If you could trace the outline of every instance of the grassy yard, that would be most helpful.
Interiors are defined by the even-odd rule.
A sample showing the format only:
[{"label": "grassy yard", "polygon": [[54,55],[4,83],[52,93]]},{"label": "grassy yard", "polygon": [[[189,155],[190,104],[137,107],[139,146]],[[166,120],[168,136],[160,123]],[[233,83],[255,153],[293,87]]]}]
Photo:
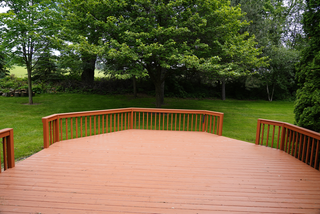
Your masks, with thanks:
[{"label": "grassy yard", "polygon": [[[0,129],[7,128],[14,128],[15,152],[16,160],[30,155],[42,149],[43,144],[42,117],[57,113],[107,109],[129,107],[149,107],[151,108],[155,106],[155,97],[141,96],[135,100],[132,95],[103,95],[81,94],[42,94],[34,96],[34,102],[40,105],[23,105],[29,99],[25,97],[0,97]],[[293,110],[293,102],[278,101],[274,102],[260,101],[251,101],[225,100],[227,101],[203,99],[205,100],[166,98],[163,108],[186,109],[201,109],[222,112],[225,114],[224,120],[223,135],[229,137],[246,141],[254,142],[257,122],[258,118],[275,120],[293,123],[294,119]]]}]

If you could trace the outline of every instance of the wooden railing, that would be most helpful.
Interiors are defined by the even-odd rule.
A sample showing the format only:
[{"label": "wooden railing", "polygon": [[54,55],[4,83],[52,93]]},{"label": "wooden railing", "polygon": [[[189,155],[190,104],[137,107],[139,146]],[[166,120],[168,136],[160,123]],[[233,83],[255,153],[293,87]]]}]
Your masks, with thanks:
[{"label": "wooden railing", "polygon": [[201,110],[187,110],[165,109],[132,108],[131,108],[126,108],[122,109],[117,109],[81,112],[56,114],[42,118],[44,138],[44,148],[48,148],[52,144],[59,141],[88,136],[130,129],[163,130],[186,131],[199,131],[222,135],[223,119],[223,113]]},{"label": "wooden railing", "polygon": [[[8,129],[4,129],[0,130],[0,143],[2,143],[2,147],[3,149],[2,151],[4,170],[7,170],[8,168],[12,168],[15,166],[14,153],[14,148],[13,133],[13,129],[11,128],[6,128]],[[0,174],[1,172],[2,159],[1,156],[1,150],[0,152]]]},{"label": "wooden railing", "polygon": [[303,128],[287,123],[269,120],[262,119],[258,119],[256,138],[256,144],[274,148],[282,150],[289,154],[293,156],[314,168],[319,170],[320,158],[320,153],[319,149],[320,145],[320,133],[319,133]]}]

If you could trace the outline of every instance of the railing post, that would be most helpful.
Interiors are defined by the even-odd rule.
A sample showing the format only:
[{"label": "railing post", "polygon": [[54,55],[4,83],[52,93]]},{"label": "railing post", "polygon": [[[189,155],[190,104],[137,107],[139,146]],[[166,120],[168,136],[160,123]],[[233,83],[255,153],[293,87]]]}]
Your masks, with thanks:
[{"label": "railing post", "polygon": [[132,130],[133,128],[133,107],[131,110],[131,119],[130,123],[132,123],[130,125]]},{"label": "railing post", "polygon": [[224,114],[221,114],[219,118],[220,118],[219,121],[219,130],[218,135],[221,136],[222,136],[223,121]]},{"label": "railing post", "polygon": [[48,148],[49,146],[49,130],[48,119],[44,118],[42,118],[43,126],[43,136],[44,144],[44,148]]},{"label": "railing post", "polygon": [[259,145],[260,138],[261,126],[261,121],[262,120],[258,119],[257,126],[256,136],[256,140],[255,144],[258,145]]},{"label": "railing post", "polygon": [[10,129],[9,132],[10,133],[8,137],[7,138],[7,150],[8,164],[8,168],[12,168],[15,167],[14,149],[14,144],[13,129]]},{"label": "railing post", "polygon": [[284,150],[284,146],[285,140],[286,130],[285,123],[284,123],[280,126],[282,127],[281,134],[280,149],[281,150],[283,151]]}]

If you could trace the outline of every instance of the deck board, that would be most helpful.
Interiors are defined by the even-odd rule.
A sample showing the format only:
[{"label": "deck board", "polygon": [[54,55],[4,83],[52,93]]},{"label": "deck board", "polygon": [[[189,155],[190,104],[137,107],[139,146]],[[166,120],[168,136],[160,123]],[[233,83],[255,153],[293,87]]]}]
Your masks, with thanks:
[{"label": "deck board", "polygon": [[15,167],[0,174],[0,213],[136,213],[282,213],[320,213],[320,172],[314,169],[282,151],[207,133],[195,132],[155,131],[149,130],[128,130],[59,142],[18,163]]}]

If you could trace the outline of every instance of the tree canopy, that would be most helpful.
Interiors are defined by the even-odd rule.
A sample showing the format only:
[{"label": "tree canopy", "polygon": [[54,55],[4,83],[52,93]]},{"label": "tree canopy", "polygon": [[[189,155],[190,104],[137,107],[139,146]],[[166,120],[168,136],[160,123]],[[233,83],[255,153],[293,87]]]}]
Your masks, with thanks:
[{"label": "tree canopy", "polygon": [[6,6],[10,8],[6,13],[0,13],[0,35],[1,37],[0,50],[4,50],[8,53],[12,53],[7,56],[14,60],[19,64],[26,66],[28,74],[28,82],[29,104],[33,104],[32,93],[32,85],[31,76],[33,68],[37,65],[37,60],[40,55],[45,52],[49,52],[52,44],[51,39],[56,31],[54,23],[54,14],[52,8],[55,5],[48,1],[49,2],[38,0],[8,0],[1,2]]},{"label": "tree canopy", "polygon": [[[212,0],[208,1],[199,0],[193,1],[152,1],[143,0],[139,1],[119,1],[108,4],[103,1],[81,1],[82,8],[86,8],[86,17],[92,19],[96,28],[96,32],[102,32],[98,45],[91,43],[86,38],[81,41],[81,48],[89,53],[98,54],[119,71],[134,74],[139,74],[146,71],[155,85],[157,107],[161,107],[161,86],[168,74],[173,73],[178,69],[182,67],[189,69],[201,70],[214,75],[239,75],[243,72],[247,72],[254,67],[265,65],[266,58],[257,58],[261,51],[255,47],[254,38],[247,33],[239,33],[240,29],[249,23],[241,21],[242,15],[240,7],[230,7],[229,1]],[[68,3],[73,4],[78,2],[73,0]],[[100,11],[108,11],[106,14]]]},{"label": "tree canopy", "polygon": [[299,86],[299,90],[297,92],[297,96],[295,106],[295,120],[297,125],[316,131],[320,132],[320,36],[319,38],[320,32],[320,0],[306,0],[307,5],[306,10],[303,16],[303,27],[307,37],[308,45],[302,52],[302,58],[300,62],[297,67],[297,78]]}]

